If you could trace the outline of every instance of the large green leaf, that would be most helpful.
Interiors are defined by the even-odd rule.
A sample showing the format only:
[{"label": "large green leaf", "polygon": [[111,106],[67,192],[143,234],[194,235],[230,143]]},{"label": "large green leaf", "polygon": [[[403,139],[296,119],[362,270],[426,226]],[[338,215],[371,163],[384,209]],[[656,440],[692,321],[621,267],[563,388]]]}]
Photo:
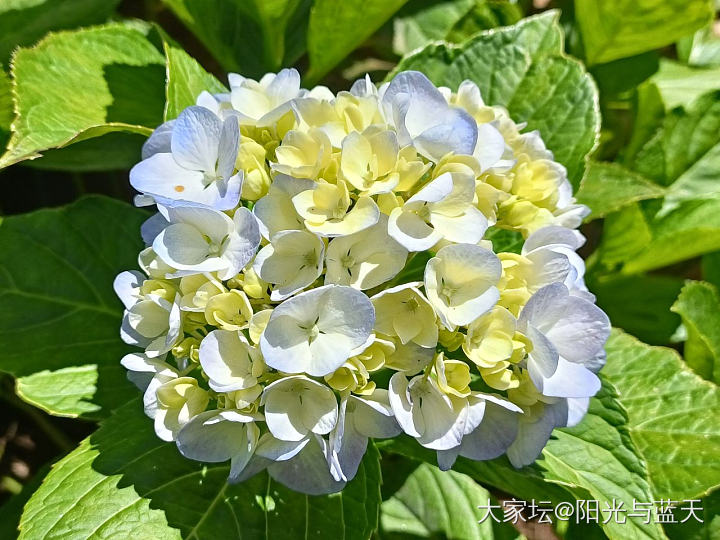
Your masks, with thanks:
[{"label": "large green leaf", "polygon": [[407,0],[345,0],[341,2],[334,0],[315,0],[311,10],[307,41],[310,66],[306,76],[307,84],[314,84],[351,52],[360,45],[388,20]]},{"label": "large green leaf", "polygon": [[308,0],[218,0],[210,3],[205,0],[163,0],[186,26],[194,33],[226,71],[238,72],[245,76],[258,77],[269,71],[276,71],[285,65],[293,63],[304,51],[304,31],[307,27]]},{"label": "large green leaf", "polygon": [[3,307],[0,311],[0,370],[16,375],[18,395],[25,400],[51,413],[66,416],[102,416],[134,396],[134,389],[127,381],[119,360],[128,349],[118,337],[123,308],[112,289],[113,279],[120,271],[137,267],[137,253],[144,247],[139,236],[139,226],[148,214],[124,203],[100,197],[88,197],[62,209],[40,210],[29,214],[6,217],[0,226],[0,301]]},{"label": "large green leaf", "polygon": [[597,64],[631,56],[668,45],[706,25],[713,18],[713,8],[710,0],[575,0],[575,13],[580,29],[588,63]]},{"label": "large green leaf", "polygon": [[190,55],[173,43],[165,41],[164,46],[167,63],[167,74],[165,120],[176,118],[182,110],[189,106],[194,105],[199,94],[204,91],[214,93],[227,92],[226,88],[212,75],[203,69]]},{"label": "large green leaf", "polygon": [[0,5],[0,62],[5,63],[9,58],[11,53],[16,47],[31,45],[49,31],[65,29],[105,22],[114,11],[120,0],[5,0]]},{"label": "large green leaf", "polygon": [[21,49],[15,54],[12,69],[17,116],[13,122],[11,139],[7,151],[0,159],[0,168],[20,161],[39,157],[43,151],[116,131],[122,131],[147,135],[161,122],[164,102],[165,61],[162,53],[146,38],[150,28],[142,25],[111,24],[77,31],[51,34],[31,49]]},{"label": "large green leaf", "polygon": [[[491,485],[524,500],[534,499],[556,503],[575,499],[599,501],[600,507],[621,500],[625,508],[633,508],[633,501],[652,501],[653,497],[645,465],[630,437],[628,430],[628,418],[611,384],[605,381],[602,391],[592,400],[588,414],[582,422],[574,428],[557,430],[543,451],[541,458],[533,465],[519,470],[514,469],[505,458],[484,462],[475,462],[460,458],[452,469],[471,476],[481,483]],[[664,538],[659,525],[629,518],[626,524],[608,522],[602,526],[609,538]],[[431,462],[434,462],[434,453],[426,451],[414,442],[410,444],[400,441],[391,442],[381,448]]]},{"label": "large green leaf", "polygon": [[589,206],[592,212],[589,219],[601,217],[637,201],[662,197],[664,193],[664,188],[633,172],[616,163],[598,162],[590,162],[585,176],[576,195],[578,201]]},{"label": "large green leaf", "polygon": [[182,458],[174,444],[161,441],[154,433],[151,420],[144,416],[140,400],[134,400],[120,409],[74,451],[57,463],[27,504],[21,522],[21,539],[30,539],[59,537],[76,539],[99,538],[188,538],[326,538],[367,539],[376,527],[380,497],[380,470],[377,450],[371,444],[356,477],[341,493],[319,497],[306,496],[292,491],[273,481],[264,473],[237,485],[227,485],[228,464],[203,464]]},{"label": "large green leaf", "polygon": [[717,420],[720,416],[720,388],[693,373],[674,350],[661,347],[651,347],[622,332],[614,331],[607,345],[607,364],[601,373],[617,387],[622,405],[627,409],[631,436],[647,464],[655,497],[677,500],[697,498],[708,493],[720,485],[720,425]]},{"label": "large green leaf", "polygon": [[684,358],[688,365],[697,373],[704,378],[720,384],[720,297],[716,288],[708,283],[692,281],[688,281],[675,303],[671,309],[682,317],[683,323],[687,331],[687,338],[684,348]]},{"label": "large green leaf", "polygon": [[406,538],[410,535],[425,538],[441,537],[450,540],[464,540],[475,539],[492,540],[496,538],[518,538],[518,533],[508,524],[498,523],[488,514],[491,509],[496,519],[503,519],[502,509],[495,508],[487,509],[490,505],[499,506],[497,500],[485,489],[468,476],[454,471],[441,471],[436,467],[427,463],[411,463],[413,471],[407,471],[405,467],[383,468],[383,483],[396,480],[387,475],[403,475],[397,480],[400,485],[381,506],[380,521],[382,538],[390,540]]},{"label": "large green leaf", "polygon": [[558,23],[558,12],[551,11],[538,16],[528,18],[513,26],[482,33],[459,45],[449,44],[432,44],[404,58],[394,72],[413,68],[422,71],[436,84],[457,88],[463,80],[469,79],[478,84],[486,104],[506,106],[515,122],[527,122],[529,129],[539,130],[548,148],[552,150],[557,160],[567,167],[569,176],[576,188],[579,184],[584,172],[586,156],[594,147],[598,135],[599,115],[595,85],[580,63],[564,55],[562,33]]}]

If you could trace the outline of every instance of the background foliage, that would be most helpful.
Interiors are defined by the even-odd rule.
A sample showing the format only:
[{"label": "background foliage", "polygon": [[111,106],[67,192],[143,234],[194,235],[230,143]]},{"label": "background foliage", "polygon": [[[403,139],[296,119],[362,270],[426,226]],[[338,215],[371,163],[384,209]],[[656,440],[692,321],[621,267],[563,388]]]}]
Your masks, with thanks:
[{"label": "background foliage", "polygon": [[[0,538],[370,538],[529,538],[694,539],[720,538],[720,380],[720,32],[711,0],[344,0],[6,0],[0,4],[0,204],[0,364],[3,406],[0,439]],[[342,493],[326,497],[301,496],[261,475],[241,485],[226,485],[227,465],[204,466],[181,458],[174,446],[157,440],[118,361],[126,349],[117,336],[122,309],[110,286],[118,271],[133,267],[140,245],[139,226],[148,214],[131,206],[126,171],[138,160],[141,143],[157,124],[175,117],[201,90],[222,91],[227,70],[254,77],[292,65],[299,67],[306,85],[322,83],[337,91],[367,72],[377,81],[401,69],[421,69],[437,84],[455,87],[465,78],[477,82],[487,103],[506,106],[514,120],[537,130],[568,170],[580,200],[594,209],[585,226],[589,286],[617,328],[610,339],[602,389],[580,426],[557,431],[536,464],[515,471],[505,458],[481,463],[460,459],[451,473],[439,473],[434,454],[401,437],[370,449],[357,476]],[[642,522],[546,525],[479,522],[478,504],[512,498],[556,502],[586,499],[614,502],[702,499],[704,523],[664,524]]]}]

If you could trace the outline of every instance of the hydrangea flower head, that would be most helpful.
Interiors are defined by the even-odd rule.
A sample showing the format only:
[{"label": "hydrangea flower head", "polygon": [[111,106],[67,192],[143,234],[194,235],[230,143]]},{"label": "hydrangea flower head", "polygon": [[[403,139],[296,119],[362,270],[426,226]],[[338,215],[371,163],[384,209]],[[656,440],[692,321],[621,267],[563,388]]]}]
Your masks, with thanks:
[{"label": "hydrangea flower head", "polygon": [[[401,72],[378,88],[367,77],[335,96],[327,88],[301,89],[299,73],[291,69],[255,80],[232,74],[229,94],[203,94],[176,119],[161,125],[144,145],[143,160],[130,171],[138,205],[156,204],[158,212],[141,227],[146,246],[139,256],[141,271],[122,272],[114,283],[125,310],[120,336],[141,350],[122,359],[132,381],[144,391],[144,408],[161,440],[174,441],[184,457],[207,462],[231,461],[230,481],[240,481],[261,470],[294,489],[314,494],[340,490],[356,474],[370,439],[406,434],[436,453],[442,469],[450,468],[459,456],[481,461],[506,454],[518,468],[534,461],[554,428],[578,423],[597,390],[610,323],[584,285],[584,263],[576,252],[585,239],[575,229],[589,210],[574,201],[564,166],[555,161],[537,132],[523,132],[502,108],[486,105],[476,84],[465,80],[458,89],[438,88],[420,72]],[[500,232],[514,237],[522,247],[514,252],[498,251],[490,240]]]}]

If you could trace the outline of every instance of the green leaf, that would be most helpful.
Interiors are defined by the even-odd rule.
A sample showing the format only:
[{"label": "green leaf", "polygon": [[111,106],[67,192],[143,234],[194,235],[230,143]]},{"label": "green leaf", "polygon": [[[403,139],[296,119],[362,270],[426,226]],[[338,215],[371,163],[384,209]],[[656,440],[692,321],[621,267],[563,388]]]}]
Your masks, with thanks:
[{"label": "green leaf", "polygon": [[616,163],[590,162],[585,176],[576,195],[578,201],[589,206],[592,212],[588,219],[594,219],[599,218],[637,201],[662,197],[664,193],[664,188],[633,172]]},{"label": "green leaf", "polygon": [[368,38],[400,8],[408,0],[345,0],[341,2],[334,0],[315,0],[310,15],[307,46],[310,65],[306,79],[310,85],[314,84]]},{"label": "green leaf", "polygon": [[111,131],[99,136],[75,142],[68,146],[43,151],[42,157],[24,162],[26,166],[38,169],[47,170],[79,172],[89,172],[126,170],[130,168],[140,160],[142,146],[146,139],[144,134],[132,133],[120,131]]},{"label": "green leaf", "polygon": [[10,127],[14,116],[13,103],[11,91],[11,81],[8,75],[0,64],[0,151],[4,152],[5,147],[10,135]]},{"label": "green leaf", "polygon": [[204,91],[215,93],[227,92],[226,88],[212,75],[206,71],[189,55],[175,44],[165,41],[164,46],[167,62],[166,105],[164,119],[169,120],[177,117],[186,107],[195,105],[197,97]]},{"label": "green leaf", "polygon": [[684,357],[686,362],[694,371],[707,380],[720,384],[720,297],[716,288],[708,283],[693,281],[688,281],[682,290],[675,304],[671,307],[672,311],[680,315],[688,334],[684,349]]},{"label": "green leaf", "polygon": [[615,326],[622,329],[651,344],[667,344],[681,323],[679,316],[669,311],[683,286],[683,280],[675,277],[656,275],[613,275],[597,277],[589,275],[588,286],[597,298],[597,303],[608,315]]},{"label": "green leaf", "polygon": [[456,0],[448,1],[427,0],[420,2],[410,2],[393,20],[393,49],[396,54],[402,55],[436,40],[445,40],[453,28],[472,8],[476,4],[476,0]]},{"label": "green leaf", "polygon": [[702,258],[702,275],[704,280],[712,284],[716,287],[720,288],[720,252],[707,253]]},{"label": "green leaf", "polygon": [[[497,500],[485,489],[468,476],[454,471],[441,471],[436,467],[427,463],[413,464],[414,469],[409,474],[402,468],[396,470],[383,468],[383,479],[387,482],[386,474],[401,473],[402,477],[397,480],[402,482],[398,489],[381,505],[380,516],[382,538],[392,539],[407,538],[409,534],[415,537],[430,538],[441,537],[450,540],[462,540],[474,538],[488,540],[496,538],[517,538],[518,534],[509,524],[495,522],[483,506],[498,505]],[[494,516],[502,521],[503,517],[502,509],[492,509]]]},{"label": "green leaf", "polygon": [[485,232],[484,239],[492,241],[493,249],[496,253],[505,252],[520,253],[524,242],[521,232],[506,230],[495,227],[491,227]]},{"label": "green leaf", "polygon": [[647,465],[655,497],[679,500],[702,497],[720,485],[720,463],[717,458],[720,453],[720,425],[716,420],[720,414],[720,389],[715,385],[702,379],[691,371],[674,350],[661,347],[651,347],[622,332],[614,331],[606,347],[608,362],[601,373],[616,386],[623,406],[627,409],[630,433]]},{"label": "green leaf", "polygon": [[720,67],[712,68],[694,68],[666,59],[661,59],[659,71],[651,79],[657,86],[668,109],[672,109],[679,106],[690,106],[697,98],[710,91],[720,89]]},{"label": "green leaf", "polygon": [[[633,230],[627,229],[618,233],[624,235],[614,238],[614,243],[619,244],[626,241],[632,242],[637,251],[628,250],[621,258],[625,263],[621,271],[628,274],[643,272],[666,266],[720,249],[720,200],[692,201],[683,203],[662,218],[654,218],[640,213],[645,225],[636,224]],[[633,232],[640,234],[632,240],[628,238]],[[646,239],[643,227],[647,227],[649,235]],[[606,231],[605,238],[609,238],[611,233]]]},{"label": "green leaf", "polygon": [[595,85],[580,63],[564,55],[562,33],[558,23],[558,12],[550,11],[538,16],[527,18],[514,26],[485,32],[459,45],[449,44],[432,44],[402,59],[395,71],[414,69],[422,71],[436,84],[456,88],[467,78],[478,84],[486,104],[506,106],[515,122],[527,122],[529,130],[539,130],[548,148],[552,150],[556,159],[566,166],[572,183],[577,188],[584,173],[586,156],[594,146],[598,135],[599,115]]},{"label": "green leaf", "polygon": [[0,506],[0,538],[7,540],[16,539],[19,533],[18,529],[24,506],[43,481],[50,468],[49,464],[40,467],[42,468],[34,473],[33,477],[25,484],[20,492],[14,495]]},{"label": "green leaf", "polygon": [[213,55],[226,71],[237,72],[245,76],[258,78],[268,71],[277,71],[286,64],[293,63],[303,52],[302,45],[298,55],[298,37],[305,33],[298,31],[308,24],[304,20],[309,9],[309,0],[224,0],[213,2],[202,0],[162,0],[198,38]]},{"label": "green leaf", "polygon": [[602,97],[614,96],[627,91],[637,86],[656,72],[659,67],[659,56],[654,50],[642,54],[620,59],[607,63],[597,65],[592,68],[591,72],[598,85]]},{"label": "green leaf", "polygon": [[519,5],[503,0],[479,0],[475,4],[460,20],[455,23],[446,37],[447,41],[459,43],[471,37],[481,31],[503,26],[508,26],[516,23],[521,20],[523,13]]},{"label": "green leaf", "polygon": [[714,10],[709,0],[575,0],[575,15],[582,37],[588,64],[597,64],[631,56],[668,45],[704,26],[713,18]]},{"label": "green leaf", "polygon": [[[621,405],[613,385],[604,380],[602,391],[591,401],[589,411],[584,420],[575,428],[556,430],[536,464],[518,470],[513,468],[505,457],[485,462],[475,462],[460,458],[452,469],[470,476],[481,483],[491,485],[524,500],[551,501],[554,505],[563,501],[595,499],[599,501],[600,508],[605,508],[604,503],[612,504],[613,500],[623,501],[625,508],[633,508],[633,501],[654,501],[644,462],[629,435],[627,414]],[[609,538],[664,538],[660,526],[654,523],[645,524],[641,520],[629,518],[626,524],[608,522],[602,526]],[[399,453],[434,463],[435,453],[422,448],[414,441],[399,439],[382,444],[381,449]]]},{"label": "green leaf", "polygon": [[720,38],[715,31],[712,24],[697,31],[691,36],[687,36],[679,40],[676,45],[678,58],[685,63],[692,66],[704,67],[709,66],[720,66]]},{"label": "green leaf", "polygon": [[39,157],[42,151],[63,146],[115,131],[122,131],[147,135],[161,122],[164,100],[165,63],[163,55],[147,38],[148,27],[141,25],[113,24],[76,31],[51,34],[31,49],[21,49],[15,54],[12,69],[17,116],[12,127],[13,132],[7,151],[0,159],[0,168],[20,161]]},{"label": "green leaf", "polygon": [[[555,437],[549,441],[540,458],[534,466],[541,470],[543,476],[547,481],[565,485],[576,499],[590,499],[599,501],[599,507],[604,508],[616,501],[623,501],[624,508],[632,508],[634,501],[653,501],[653,492],[649,483],[646,465],[628,431],[628,415],[618,400],[619,396],[614,387],[603,378],[603,389],[591,400],[588,413],[580,424],[572,428],[554,430]],[[634,519],[629,517],[624,525],[610,520],[602,526],[609,538],[665,538],[661,528],[657,523],[643,523],[641,519]]]},{"label": "green leaf", "polygon": [[6,217],[0,226],[0,249],[3,255],[0,265],[0,343],[3,353],[0,359],[0,370],[16,375],[18,396],[54,415],[100,417],[133,397],[135,392],[118,361],[129,350],[118,337],[123,308],[113,291],[112,283],[118,272],[137,267],[137,254],[144,246],[139,237],[139,227],[148,214],[124,203],[101,197],[88,197],[62,209],[40,210],[29,214]]},{"label": "green leaf", "polygon": [[436,40],[444,40],[457,43],[461,42],[480,31],[496,27],[514,24],[520,20],[522,13],[518,5],[504,0],[452,0],[446,1],[424,0],[419,2],[411,2],[393,19],[393,49],[396,54],[402,55]]},{"label": "green leaf", "polygon": [[621,152],[621,161],[625,164],[632,164],[638,151],[642,148],[661,126],[665,115],[665,106],[657,86],[649,80],[637,87],[633,99],[633,110],[634,114],[632,130],[629,140]]},{"label": "green leaf", "polygon": [[67,29],[105,22],[111,16],[120,0],[6,0],[0,4],[0,63],[5,63],[9,58],[12,51],[19,46],[30,46],[49,31]]},{"label": "green leaf", "polygon": [[151,420],[143,415],[140,400],[133,400],[102,424],[100,429],[66,457],[59,461],[27,504],[21,522],[21,539],[61,537],[83,538],[223,538],[234,537],[271,539],[307,537],[367,539],[377,526],[381,479],[377,450],[371,444],[356,477],[341,493],[320,497],[304,496],[272,481],[264,472],[241,484],[227,485],[228,464],[203,464],[182,458],[174,444],[161,441],[154,433]]},{"label": "green leaf", "polygon": [[[664,527],[670,540],[717,540],[720,536],[720,492],[717,491],[701,500],[700,505],[703,509],[696,512],[697,518],[691,516],[685,523],[667,524]],[[690,514],[687,510],[681,514],[681,519]],[[681,506],[688,506],[684,504]]]}]

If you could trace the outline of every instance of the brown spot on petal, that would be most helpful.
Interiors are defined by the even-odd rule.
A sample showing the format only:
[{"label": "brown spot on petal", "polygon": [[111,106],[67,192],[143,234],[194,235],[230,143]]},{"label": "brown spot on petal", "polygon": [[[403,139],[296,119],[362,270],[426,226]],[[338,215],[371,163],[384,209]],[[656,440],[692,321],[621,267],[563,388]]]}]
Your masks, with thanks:
[{"label": "brown spot on petal", "polygon": [[181,185],[178,185],[174,188],[176,192],[183,192],[185,189],[185,187]]}]

